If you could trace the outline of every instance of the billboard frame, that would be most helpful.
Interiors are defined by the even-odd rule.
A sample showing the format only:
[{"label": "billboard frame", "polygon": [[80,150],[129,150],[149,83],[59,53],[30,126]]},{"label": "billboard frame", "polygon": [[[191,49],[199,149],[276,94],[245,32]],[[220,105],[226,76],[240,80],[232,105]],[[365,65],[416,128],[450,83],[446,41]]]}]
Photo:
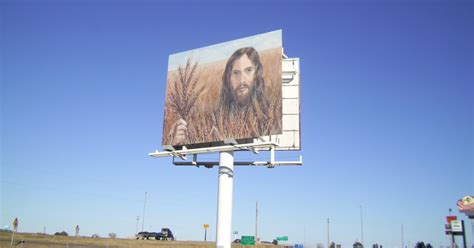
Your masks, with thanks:
[{"label": "billboard frame", "polygon": [[[286,166],[303,165],[301,154],[298,161],[275,161],[275,153],[279,147],[289,151],[300,150],[301,146],[300,92],[299,81],[299,58],[294,58],[292,62],[297,61],[297,66],[294,71],[289,73],[289,77],[285,78],[285,74],[283,70],[284,60],[289,58],[283,52],[283,48],[281,44],[282,65],[281,70],[281,90],[283,90],[283,84],[292,82],[297,77],[297,90],[296,105],[292,104],[293,110],[297,109],[296,113],[298,117],[297,129],[289,130],[290,131],[298,131],[298,144],[295,146],[295,139],[292,146],[285,146],[277,142],[280,134],[274,134],[267,136],[263,136],[236,140],[233,138],[215,143],[213,142],[200,144],[178,145],[163,145],[164,151],[157,151],[147,154],[155,158],[164,157],[173,157],[173,164],[181,166],[202,166],[210,168],[218,164],[218,197],[216,231],[216,248],[231,248],[231,234],[233,190],[234,165],[255,166],[265,166],[272,169],[276,166]],[[234,151],[251,151],[256,154],[260,151],[270,151],[270,160],[266,161],[234,161]],[[199,154],[215,153],[219,153],[219,162],[199,161],[197,159]],[[193,155],[192,161],[179,162],[175,161],[176,156],[186,161],[188,155]],[[281,121],[282,135],[283,137],[283,112]],[[283,92],[281,92],[282,102],[284,98]]]}]

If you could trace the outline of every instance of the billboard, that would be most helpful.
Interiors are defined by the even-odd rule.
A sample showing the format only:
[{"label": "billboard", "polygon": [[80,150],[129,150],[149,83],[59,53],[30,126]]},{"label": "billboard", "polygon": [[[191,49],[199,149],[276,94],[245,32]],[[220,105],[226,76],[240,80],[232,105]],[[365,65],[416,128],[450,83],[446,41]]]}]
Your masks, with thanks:
[{"label": "billboard", "polygon": [[270,32],[201,48],[175,54],[169,56],[162,144],[175,146],[188,145],[211,145],[208,143],[219,142],[230,138],[237,139],[249,139],[282,133],[282,30]]},{"label": "billboard", "polygon": [[474,196],[466,196],[459,200],[458,200],[457,204],[459,212],[464,213],[470,218],[473,218],[474,220]]}]

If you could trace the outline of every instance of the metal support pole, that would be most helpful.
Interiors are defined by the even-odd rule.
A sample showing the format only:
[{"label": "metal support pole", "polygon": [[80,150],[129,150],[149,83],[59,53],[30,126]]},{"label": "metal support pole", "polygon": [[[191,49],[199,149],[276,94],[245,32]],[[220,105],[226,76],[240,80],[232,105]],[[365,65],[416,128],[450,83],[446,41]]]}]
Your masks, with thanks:
[{"label": "metal support pole", "polygon": [[462,231],[463,242],[464,248],[467,248],[466,237],[465,233],[466,233],[465,229],[464,220],[461,221],[462,225],[462,229],[463,233]]},{"label": "metal support pole", "polygon": [[220,153],[219,167],[218,182],[218,198],[217,217],[216,248],[231,248],[231,238],[232,216],[233,185],[233,166],[234,160],[233,151],[225,151]]},{"label": "metal support pole", "polygon": [[16,231],[15,229],[12,233],[11,239],[11,243],[10,246],[13,246],[14,238]]},{"label": "metal support pole", "polygon": [[402,241],[402,248],[405,248],[404,239],[404,228],[402,223],[401,227]]},{"label": "metal support pole", "polygon": [[471,222],[472,240],[471,238],[471,244],[474,244],[474,216],[469,216],[469,218]]},{"label": "metal support pole", "polygon": [[452,243],[452,248],[456,248],[455,238],[454,233],[455,232],[451,231]]}]

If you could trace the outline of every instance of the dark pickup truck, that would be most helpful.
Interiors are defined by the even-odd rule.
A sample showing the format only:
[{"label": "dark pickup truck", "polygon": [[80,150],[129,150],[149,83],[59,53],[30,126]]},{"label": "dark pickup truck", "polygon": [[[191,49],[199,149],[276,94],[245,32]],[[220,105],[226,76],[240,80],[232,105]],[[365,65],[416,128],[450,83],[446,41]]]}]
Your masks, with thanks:
[{"label": "dark pickup truck", "polygon": [[140,232],[136,235],[136,239],[140,239],[144,240],[145,239],[150,240],[148,239],[153,238],[156,240],[170,240],[174,241],[174,237],[172,231],[168,228],[162,228],[161,232]]},{"label": "dark pickup truck", "polygon": [[175,240],[174,236],[172,232],[169,228],[162,228],[161,231],[161,233],[158,233],[158,237],[155,239],[160,240],[169,240],[173,241]]}]

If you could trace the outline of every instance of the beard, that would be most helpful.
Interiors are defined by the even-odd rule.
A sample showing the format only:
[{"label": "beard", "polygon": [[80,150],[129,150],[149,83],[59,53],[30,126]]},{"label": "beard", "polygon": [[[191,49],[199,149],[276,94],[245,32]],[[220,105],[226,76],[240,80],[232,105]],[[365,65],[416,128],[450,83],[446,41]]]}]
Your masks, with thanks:
[{"label": "beard", "polygon": [[234,101],[240,106],[247,106],[250,101],[251,97],[253,94],[255,90],[254,84],[249,85],[247,84],[241,84],[243,85],[239,85],[237,88],[233,89],[232,94]]}]

